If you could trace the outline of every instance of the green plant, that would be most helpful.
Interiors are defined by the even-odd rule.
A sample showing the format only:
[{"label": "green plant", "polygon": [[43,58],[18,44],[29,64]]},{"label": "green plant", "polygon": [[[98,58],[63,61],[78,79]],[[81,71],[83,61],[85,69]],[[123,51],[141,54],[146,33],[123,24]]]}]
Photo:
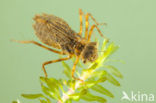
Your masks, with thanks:
[{"label": "green plant", "polygon": [[107,62],[110,60],[108,58],[120,47],[116,46],[113,42],[109,44],[107,40],[104,40],[100,51],[104,51],[99,54],[100,55],[98,59],[93,63],[92,63],[86,68],[85,69],[79,61],[79,63],[78,67],[82,68],[82,69],[81,73],[77,71],[77,73],[78,77],[82,79],[85,82],[82,82],[78,80],[73,80],[71,74],[71,68],[66,62],[62,62],[62,63],[64,67],[64,73],[67,77],[69,79],[60,79],[50,78],[40,77],[41,86],[42,90],[43,93],[37,94],[22,94],[23,97],[29,99],[37,99],[41,102],[39,103],[52,103],[52,101],[53,99],[57,101],[57,103],[72,103],[72,101],[78,101],[81,99],[85,100],[86,101],[96,101],[100,103],[106,103],[107,100],[105,98],[92,94],[92,91],[95,91],[99,93],[113,98],[114,96],[111,92],[102,86],[101,83],[107,81],[115,85],[116,86],[120,86],[120,83],[111,75],[113,75],[120,78],[124,77],[122,75],[114,66],[110,65],[106,65],[106,61]]}]

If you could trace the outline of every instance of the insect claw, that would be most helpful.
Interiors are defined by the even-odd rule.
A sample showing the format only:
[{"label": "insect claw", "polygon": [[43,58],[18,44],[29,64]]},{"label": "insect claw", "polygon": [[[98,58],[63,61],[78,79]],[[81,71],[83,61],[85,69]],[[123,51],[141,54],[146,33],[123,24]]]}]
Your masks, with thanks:
[{"label": "insect claw", "polygon": [[79,8],[79,11],[80,15],[83,15],[82,9]]}]

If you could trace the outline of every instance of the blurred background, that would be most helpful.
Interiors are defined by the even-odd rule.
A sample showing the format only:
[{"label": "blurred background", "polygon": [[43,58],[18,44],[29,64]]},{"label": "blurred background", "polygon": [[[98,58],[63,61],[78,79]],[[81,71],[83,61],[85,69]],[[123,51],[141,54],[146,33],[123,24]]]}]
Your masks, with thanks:
[{"label": "blurred background", "polygon": [[[156,75],[156,45],[156,11],[156,1],[154,0],[93,0],[95,1],[87,0],[0,0],[0,82],[0,103],[10,103],[11,101],[19,99],[23,103],[39,103],[39,101],[34,101],[24,99],[19,95],[22,93],[40,93],[41,91],[39,79],[43,74],[41,67],[42,63],[49,60],[53,60],[58,58],[57,54],[52,53],[34,45],[30,44],[19,44],[14,42],[10,42],[11,39],[22,40],[34,40],[39,41],[35,35],[32,27],[34,15],[44,13],[53,14],[64,19],[71,27],[71,28],[77,32],[79,31],[79,18],[78,9],[81,8],[85,13],[89,12],[94,16],[99,23],[106,22],[108,25],[105,27],[100,27],[103,34],[116,44],[120,46],[119,50],[110,58],[115,59],[120,59],[125,61],[125,64],[115,62],[111,63],[120,70],[124,77],[121,81],[120,79],[121,87],[116,87],[109,83],[105,83],[102,85],[112,92],[115,96],[115,98],[108,98],[108,103],[128,103],[128,101],[121,101],[122,91],[126,91],[128,94],[132,91],[150,94],[151,93],[156,95],[156,81],[155,83]],[[57,63],[46,66],[49,75],[57,78],[61,78],[62,76],[63,67],[60,63]],[[92,39],[95,37],[100,38],[99,34],[95,31]],[[85,101],[81,101],[78,103],[86,103]],[[102,38],[98,40],[102,43]]]}]

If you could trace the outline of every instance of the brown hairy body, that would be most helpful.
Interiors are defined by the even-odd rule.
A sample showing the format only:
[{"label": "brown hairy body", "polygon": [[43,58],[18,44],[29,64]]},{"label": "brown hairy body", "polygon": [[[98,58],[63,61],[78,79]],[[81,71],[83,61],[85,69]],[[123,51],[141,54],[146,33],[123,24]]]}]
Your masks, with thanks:
[{"label": "brown hairy body", "polygon": [[[102,36],[103,36],[98,27],[96,26],[102,24],[98,24],[91,14],[89,13],[88,12],[85,16],[86,20],[85,25],[85,37],[82,37],[82,29],[83,25],[82,20],[83,13],[81,9],[79,10],[80,18],[80,31],[81,32],[77,33],[71,29],[69,25],[62,19],[56,16],[47,14],[37,15],[34,18],[35,23],[33,26],[36,35],[39,39],[40,41],[49,46],[58,49],[60,49],[60,51],[55,50],[51,48],[49,48],[35,41],[17,41],[15,42],[24,43],[32,43],[46,49],[59,54],[64,55],[68,55],[68,57],[55,60],[48,61],[43,63],[42,66],[43,69],[46,77],[47,77],[47,73],[45,69],[45,65],[52,63],[70,59],[71,58],[76,55],[76,59],[72,69],[72,77],[75,79],[79,79],[74,76],[76,65],[80,58],[84,63],[89,62],[93,62],[98,58],[97,47],[97,43],[95,42],[90,42],[91,35],[94,29],[96,28],[100,34]],[[92,25],[88,31],[89,25],[88,18],[91,17],[95,24]]]}]

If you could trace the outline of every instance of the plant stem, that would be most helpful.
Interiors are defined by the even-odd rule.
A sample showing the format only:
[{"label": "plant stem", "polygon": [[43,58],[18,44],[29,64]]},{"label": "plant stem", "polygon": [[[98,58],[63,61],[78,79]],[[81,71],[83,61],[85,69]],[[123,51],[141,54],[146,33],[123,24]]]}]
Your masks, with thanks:
[{"label": "plant stem", "polygon": [[[66,92],[66,94],[64,93],[62,95],[61,99],[62,99],[62,101],[60,100],[57,103],[63,103],[66,102],[69,99],[69,96],[68,95],[74,94],[77,88],[81,87],[81,86],[83,86],[83,85],[80,85],[82,83],[82,81],[80,81],[80,80],[76,81],[76,83],[75,83],[75,89],[69,88],[68,91]],[[84,83],[86,79],[88,78],[88,73],[83,73],[82,76],[80,77],[81,80],[83,80]],[[94,70],[92,70],[89,75],[91,75],[91,73],[93,73],[94,72]],[[63,102],[62,102],[63,101]]]}]

